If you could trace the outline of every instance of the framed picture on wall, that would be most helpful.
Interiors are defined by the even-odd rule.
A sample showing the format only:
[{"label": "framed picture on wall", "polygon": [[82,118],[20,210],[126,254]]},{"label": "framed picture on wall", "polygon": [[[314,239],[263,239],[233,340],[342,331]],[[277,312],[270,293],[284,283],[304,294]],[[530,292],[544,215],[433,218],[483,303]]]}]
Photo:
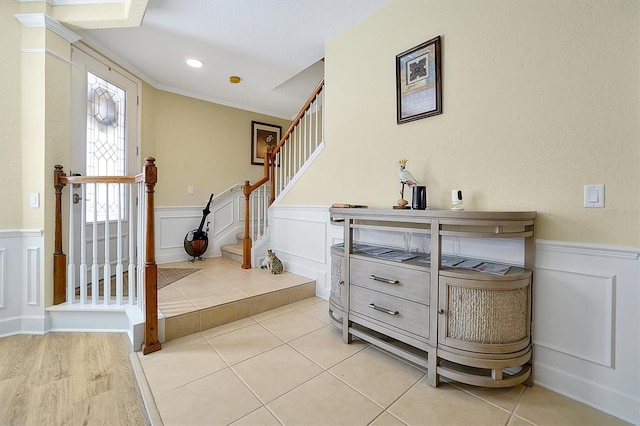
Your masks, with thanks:
[{"label": "framed picture on wall", "polygon": [[396,56],[396,80],[397,102],[397,124],[399,124],[443,113],[442,112],[441,61],[441,44],[440,35]]},{"label": "framed picture on wall", "polygon": [[281,126],[272,125],[255,121],[251,121],[251,151],[252,153],[251,164],[256,165],[264,165],[267,149],[269,147],[275,147],[280,140],[281,136]]}]

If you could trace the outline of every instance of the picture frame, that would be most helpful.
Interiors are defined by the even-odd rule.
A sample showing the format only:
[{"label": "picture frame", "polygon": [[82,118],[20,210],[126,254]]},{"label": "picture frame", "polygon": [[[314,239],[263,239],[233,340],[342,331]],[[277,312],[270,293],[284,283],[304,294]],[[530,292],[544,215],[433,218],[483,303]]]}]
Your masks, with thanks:
[{"label": "picture frame", "polygon": [[429,40],[401,53],[396,56],[396,81],[397,103],[397,124],[400,124],[436,115],[442,114],[441,54],[441,37],[437,36]]},{"label": "picture frame", "polygon": [[271,145],[275,147],[280,140],[282,130],[280,126],[255,121],[251,121],[251,165],[264,165],[266,154],[267,146]]}]

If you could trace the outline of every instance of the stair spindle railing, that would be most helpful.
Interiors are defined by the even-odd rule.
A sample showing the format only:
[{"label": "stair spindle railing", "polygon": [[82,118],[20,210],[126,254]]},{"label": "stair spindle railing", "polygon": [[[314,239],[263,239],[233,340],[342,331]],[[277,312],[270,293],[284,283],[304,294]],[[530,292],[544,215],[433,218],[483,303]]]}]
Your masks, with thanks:
[{"label": "stair spindle railing", "polygon": [[[251,262],[253,241],[266,235],[268,226],[268,209],[288,188],[303,169],[304,165],[313,155],[324,140],[324,78],[314,90],[276,146],[265,153],[264,176],[253,184],[246,180],[242,191],[245,196],[245,229],[243,241],[243,256],[242,269],[252,268]],[[269,183],[267,200],[261,193],[254,194],[254,191],[264,191],[263,186]]]},{"label": "stair spindle railing", "polygon": [[[76,306],[82,309],[102,309],[112,306],[136,306],[145,316],[144,336],[141,351],[146,354],[159,350],[161,346],[158,337],[157,269],[154,250],[154,194],[157,181],[157,170],[154,158],[147,158],[142,173],[134,176],[67,176],[60,165],[55,165],[54,178],[55,197],[54,276],[53,304],[57,305],[66,304],[68,308]],[[62,247],[62,201],[63,189],[69,184],[68,262]],[[128,244],[124,242],[123,216],[128,205]],[[103,253],[99,255],[99,227],[103,227]],[[128,286],[126,299],[124,293],[125,263]],[[87,244],[91,245],[91,265],[87,258]],[[77,222],[74,204],[79,204],[80,216]],[[86,232],[87,225],[91,228],[90,244]],[[75,252],[75,242],[80,241],[79,253]],[[112,247],[115,243],[115,258],[111,257]],[[112,280],[115,284],[115,294],[111,293]],[[87,206],[91,212],[90,219],[86,217]],[[73,188],[80,188],[80,193],[73,194]],[[117,234],[114,239],[110,233],[115,230]],[[127,249],[127,260],[123,251],[126,245]],[[76,224],[80,235],[75,235]],[[90,289],[92,300],[87,300]],[[98,208],[104,212],[98,217]],[[98,204],[99,193],[103,202]],[[138,224],[136,233],[134,223]]]}]

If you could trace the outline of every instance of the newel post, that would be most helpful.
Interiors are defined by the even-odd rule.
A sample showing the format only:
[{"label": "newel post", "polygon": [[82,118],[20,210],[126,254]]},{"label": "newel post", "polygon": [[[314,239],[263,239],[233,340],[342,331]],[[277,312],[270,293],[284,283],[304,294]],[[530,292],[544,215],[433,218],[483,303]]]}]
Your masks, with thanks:
[{"label": "newel post", "polygon": [[243,187],[243,193],[245,197],[245,229],[243,241],[243,261],[241,267],[244,269],[251,269],[251,262],[252,240],[250,234],[250,202],[251,186],[248,179]]},{"label": "newel post", "polygon": [[66,256],[63,252],[62,243],[62,191],[66,183],[66,176],[61,165],[55,165],[54,176],[55,200],[55,228],[54,243],[53,266],[53,305],[64,303],[66,300]]},{"label": "newel post", "polygon": [[157,284],[157,266],[155,262],[155,240],[154,235],[155,231],[154,214],[154,198],[155,186],[157,182],[157,169],[154,158],[147,157],[143,170],[146,201],[146,217],[145,242],[146,246],[145,261],[145,319],[144,340],[142,346],[142,351],[145,355],[161,349],[161,345],[158,338],[158,307]]}]

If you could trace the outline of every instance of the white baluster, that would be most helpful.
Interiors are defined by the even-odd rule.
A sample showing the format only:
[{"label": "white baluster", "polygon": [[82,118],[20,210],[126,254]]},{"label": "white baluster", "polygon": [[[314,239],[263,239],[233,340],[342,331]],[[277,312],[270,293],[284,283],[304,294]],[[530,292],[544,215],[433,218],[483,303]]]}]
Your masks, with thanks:
[{"label": "white baluster", "polygon": [[321,93],[322,93],[322,118],[321,116],[322,124],[322,141],[326,140],[325,139],[325,119],[326,111],[324,107],[325,105],[325,95],[324,88]]},{"label": "white baluster", "polygon": [[111,276],[110,253],[110,233],[109,212],[110,208],[109,203],[109,184],[104,184],[105,190],[105,211],[104,234],[104,255],[103,278],[103,296],[104,294],[103,302],[106,306],[110,304],[111,288]]},{"label": "white baluster", "polygon": [[266,191],[266,184],[261,189],[257,195],[257,201],[256,205],[258,212],[258,217],[256,233],[257,238],[261,234],[263,221],[264,206],[263,202]]},{"label": "white baluster", "polygon": [[74,217],[73,194],[72,184],[69,188],[69,253],[68,257],[69,261],[67,267],[67,295],[66,300],[68,305],[75,303],[75,262],[74,243],[75,245],[74,236]]},{"label": "white baluster", "polygon": [[318,94],[314,100],[314,113],[313,118],[314,122],[313,126],[314,130],[313,142],[312,146],[313,146],[312,152],[314,150],[317,145],[318,133]]},{"label": "white baluster", "polygon": [[300,169],[305,162],[308,157],[307,152],[308,140],[309,142],[310,136],[310,131],[311,131],[309,123],[309,111],[307,111],[307,112],[304,116],[304,125],[305,135],[303,143],[303,151],[300,166],[298,170]]},{"label": "white baluster", "polygon": [[281,185],[282,179],[282,169],[284,166],[283,159],[285,158],[284,156],[285,148],[288,142],[285,142],[285,143],[281,148],[278,154],[278,163],[280,167],[277,168],[276,177],[276,179],[274,183],[276,186],[275,197],[277,198],[279,194],[278,189]]},{"label": "white baluster", "polygon": [[250,201],[251,201],[250,206],[250,218],[245,218],[246,220],[250,220],[250,237],[253,242],[255,240],[254,235],[255,237],[255,221],[254,219],[256,215],[256,206],[255,208],[256,202],[256,196],[255,191],[251,194]]},{"label": "white baluster", "polygon": [[135,205],[134,193],[135,183],[128,186],[129,190],[129,233],[128,231],[129,238],[129,246],[128,283],[128,301],[130,305],[135,305],[135,285],[136,281],[135,256],[135,249],[134,244],[136,240],[134,232],[134,228],[135,218],[136,218],[134,209]]},{"label": "white baluster", "polygon": [[292,142],[288,150],[288,160],[286,169],[285,182],[285,186],[288,185],[290,173],[291,173],[291,169],[294,158],[293,151],[295,144],[295,130],[296,132],[295,128],[292,132]]},{"label": "white baluster", "polygon": [[145,246],[146,248],[145,236],[146,218],[144,213],[146,212],[146,196],[144,182],[140,182],[138,185],[138,192],[139,196],[138,201],[138,263],[138,271],[137,296],[138,308],[143,312],[145,312],[146,295],[145,292],[145,269],[146,255]]},{"label": "white baluster", "polygon": [[122,211],[121,213],[122,202],[121,183],[117,183],[117,247],[116,279],[116,305],[122,305],[123,297],[123,287],[122,242]]},{"label": "white baluster", "polygon": [[87,243],[86,236],[86,184],[81,184],[81,190],[82,194],[80,202],[81,202],[80,237],[80,303],[83,304],[87,303],[87,275],[86,250]]},{"label": "white baluster", "polygon": [[93,258],[92,265],[92,278],[91,282],[92,294],[92,304],[97,306],[99,290],[99,278],[98,253],[97,207],[97,201],[98,195],[96,182],[93,185],[93,210],[92,249]]}]

